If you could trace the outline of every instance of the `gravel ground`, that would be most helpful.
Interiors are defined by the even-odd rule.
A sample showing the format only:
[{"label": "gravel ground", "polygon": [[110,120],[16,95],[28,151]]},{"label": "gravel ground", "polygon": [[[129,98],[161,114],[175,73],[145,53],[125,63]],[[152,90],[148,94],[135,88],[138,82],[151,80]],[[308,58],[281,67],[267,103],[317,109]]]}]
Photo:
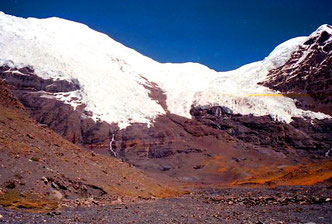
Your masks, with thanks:
[{"label": "gravel ground", "polygon": [[281,223],[320,223],[325,224],[332,223],[332,205],[330,200],[332,191],[331,189],[321,187],[309,188],[288,188],[266,189],[229,189],[196,191],[195,193],[178,198],[144,201],[134,204],[126,204],[103,206],[68,208],[58,211],[45,214],[35,214],[22,211],[13,211],[0,208],[0,223],[114,223],[118,224],[123,223],[154,223],[158,224],[167,223]]}]

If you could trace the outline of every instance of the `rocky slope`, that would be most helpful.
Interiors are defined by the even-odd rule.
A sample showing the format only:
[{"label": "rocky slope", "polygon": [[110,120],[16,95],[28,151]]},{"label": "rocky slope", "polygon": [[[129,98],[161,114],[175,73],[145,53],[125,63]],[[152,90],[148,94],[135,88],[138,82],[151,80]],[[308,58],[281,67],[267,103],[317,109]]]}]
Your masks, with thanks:
[{"label": "rocky slope", "polygon": [[[305,169],[308,174],[297,178],[307,178],[312,170],[315,174],[311,184],[329,179],[332,175],[330,160],[317,168],[317,164],[331,156],[328,152],[332,147],[331,117],[329,111],[329,94],[315,95],[307,89],[317,89],[319,85],[324,85],[324,91],[330,91],[331,71],[330,52],[331,30],[328,25],[324,25],[308,37],[295,38],[281,44],[265,59],[228,72],[216,72],[202,65],[191,63],[180,64],[158,63],[120,44],[103,34],[96,32],[81,24],[57,18],[41,19],[30,18],[26,19],[14,17],[0,13],[0,75],[8,84],[14,95],[20,100],[32,117],[40,123],[51,128],[71,142],[101,154],[117,157],[138,167],[161,175],[166,174],[188,184],[220,184],[271,183],[265,177],[272,173],[278,179],[278,184],[289,183],[287,178],[281,178],[296,170],[301,170],[303,164],[308,164]],[[306,101],[315,100],[316,109],[311,106],[305,108],[298,106],[304,102],[293,98],[293,92],[297,96],[304,94],[310,94]],[[312,68],[306,75],[306,88],[302,82],[302,73],[308,66]]]},{"label": "rocky slope", "polygon": [[113,201],[131,199],[139,197],[145,198],[174,196],[180,194],[178,190],[156,181],[142,172],[114,158],[96,154],[80,148],[64,139],[48,128],[31,119],[24,107],[10,92],[2,80],[0,86],[0,163],[0,204],[6,207],[44,210],[53,209],[64,204],[81,203],[109,203]]},{"label": "rocky slope", "polygon": [[112,223],[125,224],[141,222],[155,224],[182,223],[205,223],[209,224],[224,223],[240,224],[245,223],[251,224],[264,223],[312,223],[323,224],[330,223],[332,213],[331,198],[331,189],[323,187],[280,187],[272,189],[264,188],[251,188],[211,189],[204,191],[200,191],[183,197],[177,198],[158,200],[138,204],[114,205],[101,207],[93,206],[86,208],[69,208],[65,209],[60,212],[52,212],[45,214],[33,214],[22,211],[13,211],[0,209],[1,216],[0,220],[5,223],[48,223]]},{"label": "rocky slope", "polygon": [[72,142],[83,145],[90,148],[94,148],[98,146],[104,146],[109,145],[111,134],[118,129],[116,125],[110,125],[105,122],[96,122],[88,115],[92,115],[85,110],[85,105],[81,104],[74,108],[70,105],[57,98],[66,97],[68,102],[73,102],[78,101],[78,97],[71,95],[72,91],[80,90],[78,83],[62,80],[44,79],[37,76],[32,68],[26,67],[19,69],[14,69],[7,66],[2,66],[0,69],[0,77],[5,80],[15,95],[20,100],[30,113],[38,122],[46,125]]},{"label": "rocky slope", "polygon": [[332,51],[332,27],[328,25],[320,27],[317,32],[311,35],[297,50],[293,52],[291,56],[285,64],[269,72],[268,77],[262,84],[272,89],[279,91],[287,96],[297,99],[297,106],[302,109],[317,111],[332,115]]}]

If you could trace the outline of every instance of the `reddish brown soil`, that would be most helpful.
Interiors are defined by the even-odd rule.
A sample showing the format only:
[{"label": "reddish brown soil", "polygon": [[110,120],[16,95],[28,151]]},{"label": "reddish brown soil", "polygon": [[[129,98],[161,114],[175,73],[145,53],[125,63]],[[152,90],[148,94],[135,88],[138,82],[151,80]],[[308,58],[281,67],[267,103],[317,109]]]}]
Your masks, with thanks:
[{"label": "reddish brown soil", "polygon": [[[0,170],[0,204],[10,207],[40,207],[35,199],[45,199],[43,203],[47,200],[52,200],[52,208],[57,204],[70,203],[76,199],[102,201],[106,203],[116,200],[123,200],[135,198],[168,197],[178,195],[182,193],[164,182],[172,183],[166,177],[158,181],[148,176],[143,172],[117,159],[108,156],[104,156],[82,149],[67,141],[46,127],[40,125],[29,116],[25,109],[1,82],[0,87]],[[38,204],[31,204],[33,201]]]}]

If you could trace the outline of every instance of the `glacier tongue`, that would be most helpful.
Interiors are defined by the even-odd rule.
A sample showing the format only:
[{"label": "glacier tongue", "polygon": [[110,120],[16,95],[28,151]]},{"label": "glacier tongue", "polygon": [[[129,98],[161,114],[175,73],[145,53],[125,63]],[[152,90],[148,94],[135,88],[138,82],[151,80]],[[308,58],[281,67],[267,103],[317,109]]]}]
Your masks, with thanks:
[{"label": "glacier tongue", "polygon": [[203,65],[192,63],[175,64],[171,63],[159,63],[115,41],[106,35],[95,31],[82,24],[58,18],[38,19],[32,18],[24,19],[0,13],[0,66],[5,64],[14,67],[32,66],[39,77],[46,78],[73,80],[78,80],[81,88],[79,94],[81,102],[86,105],[86,110],[92,111],[94,119],[118,124],[121,129],[135,122],[151,124],[156,117],[167,112],[157,102],[149,97],[149,91],[142,84],[149,85],[147,81],[154,82],[167,94],[167,105],[169,112],[191,118],[189,112],[192,105],[223,105],[231,109],[236,113],[262,115],[269,114],[277,119],[289,122],[293,116],[325,118],[327,115],[297,109],[292,99],[280,96],[269,95],[277,92],[256,84],[265,79],[268,71],[281,65],[287,60],[295,49],[307,39],[305,37],[295,38],[280,45],[266,58],[262,61],[250,64],[233,71],[223,72],[217,72]]}]

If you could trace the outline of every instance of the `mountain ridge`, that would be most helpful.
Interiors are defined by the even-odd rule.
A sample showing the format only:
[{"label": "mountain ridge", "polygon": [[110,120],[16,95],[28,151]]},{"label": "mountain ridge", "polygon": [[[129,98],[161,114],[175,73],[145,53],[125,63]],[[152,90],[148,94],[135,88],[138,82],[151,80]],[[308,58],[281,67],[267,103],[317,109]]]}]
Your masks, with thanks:
[{"label": "mountain ridge", "polygon": [[[283,63],[297,46],[304,42],[304,38],[296,38],[279,45],[263,62],[244,66],[234,71],[222,72],[216,72],[202,65],[195,63],[174,64],[170,63],[161,64],[132,50],[113,40],[104,34],[92,30],[85,25],[57,18],[45,19],[23,19],[2,14],[1,19],[2,23],[1,42],[6,44],[0,45],[0,64],[18,68],[32,66],[37,76],[46,79],[65,79],[70,82],[77,80],[82,88],[76,92],[72,92],[70,98],[79,98],[76,102],[68,102],[67,98],[61,95],[57,98],[75,107],[84,104],[92,119],[115,123],[122,129],[133,123],[145,123],[150,126],[156,117],[166,113],[159,103],[149,97],[149,92],[143,85],[150,86],[147,81],[156,83],[164,92],[167,97],[166,102],[168,109],[171,113],[190,118],[190,109],[193,104],[206,105],[228,105],[235,113],[262,115],[271,114],[275,119],[290,122],[292,116],[307,116],[315,118],[323,118],[327,115],[297,109],[293,100],[289,98],[281,98],[269,97],[263,101],[249,95],[252,94],[272,94],[273,90],[258,86],[254,82],[262,81],[269,71]],[[13,46],[18,43],[23,46],[25,50]],[[104,99],[106,103],[101,104],[98,99]]]},{"label": "mountain ridge", "polygon": [[[105,35],[94,31],[84,26],[64,20],[57,24],[58,19],[45,20],[33,19],[23,19],[2,14],[0,20],[0,44],[0,77],[6,81],[12,92],[27,109],[31,116],[40,123],[49,127],[72,143],[99,154],[116,157],[137,167],[155,174],[165,174],[185,184],[224,185],[244,182],[240,180],[254,180],[257,175],[265,171],[278,173],[280,169],[295,170],[303,164],[315,164],[329,159],[326,154],[332,146],[331,118],[328,114],[300,107],[290,93],[271,88],[262,82],[269,81],[269,72],[282,70],[284,66],[297,62],[296,52],[306,50],[302,45],[306,43],[313,37],[319,38],[320,33],[316,31],[309,37],[294,38],[281,44],[262,61],[243,66],[236,70],[227,72],[216,72],[196,63],[174,64],[161,64],[121,45]],[[330,163],[321,169],[326,173],[325,179],[330,177]],[[326,86],[331,82],[331,72],[327,69]],[[277,184],[290,183],[290,179],[284,178]],[[312,58],[319,57],[319,51],[312,51]],[[322,63],[316,63],[314,67],[320,71]],[[304,168],[309,171],[313,166],[309,165]],[[315,46],[316,40],[308,45]],[[315,183],[324,180],[317,178]],[[314,77],[316,72],[308,75]],[[56,32],[62,28],[64,32]]]}]

